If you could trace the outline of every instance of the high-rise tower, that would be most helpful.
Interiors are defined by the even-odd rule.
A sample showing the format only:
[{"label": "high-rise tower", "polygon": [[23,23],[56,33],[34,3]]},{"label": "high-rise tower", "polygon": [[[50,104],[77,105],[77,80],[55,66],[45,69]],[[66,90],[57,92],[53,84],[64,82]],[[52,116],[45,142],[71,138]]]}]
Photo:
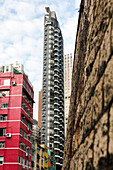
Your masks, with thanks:
[{"label": "high-rise tower", "polygon": [[64,70],[65,76],[64,77],[65,91],[65,136],[66,134],[68,120],[69,110],[70,100],[71,90],[71,86],[72,72],[72,53],[65,55],[64,56]]},{"label": "high-rise tower", "polygon": [[61,169],[62,165],[63,158],[64,142],[64,135],[65,131],[64,126],[64,69],[63,48],[63,39],[60,27],[57,19],[56,14],[54,11],[51,12],[49,7],[46,7],[46,11],[44,19],[44,44],[43,65],[43,79],[42,100],[42,117],[41,128],[42,126],[41,140],[42,144],[44,144],[48,146],[49,150],[53,152],[55,155],[56,165],[56,169]]},{"label": "high-rise tower", "polygon": [[41,121],[42,107],[42,90],[40,90],[39,93],[38,107],[38,126],[41,127]]}]

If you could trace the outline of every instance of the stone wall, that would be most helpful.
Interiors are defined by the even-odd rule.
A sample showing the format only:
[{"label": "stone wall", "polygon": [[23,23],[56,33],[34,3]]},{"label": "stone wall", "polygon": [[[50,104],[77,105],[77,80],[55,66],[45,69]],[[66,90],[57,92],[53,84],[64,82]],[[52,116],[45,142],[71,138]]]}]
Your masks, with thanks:
[{"label": "stone wall", "polygon": [[78,25],[76,40],[75,49],[75,54],[73,70],[72,77],[72,91],[71,93],[69,119],[67,130],[67,136],[65,141],[65,145],[63,161],[63,170],[113,170],[113,15],[113,0],[82,0],[80,7]]}]

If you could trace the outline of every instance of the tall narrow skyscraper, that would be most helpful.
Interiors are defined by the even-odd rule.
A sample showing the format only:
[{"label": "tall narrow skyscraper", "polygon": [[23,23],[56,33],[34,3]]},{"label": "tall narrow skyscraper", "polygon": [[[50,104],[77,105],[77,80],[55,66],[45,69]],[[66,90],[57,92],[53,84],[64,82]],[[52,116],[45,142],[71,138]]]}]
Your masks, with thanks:
[{"label": "tall narrow skyscraper", "polygon": [[64,143],[64,136],[65,132],[64,123],[64,69],[63,48],[63,39],[61,30],[57,19],[56,14],[54,11],[51,12],[49,7],[45,7],[46,11],[44,19],[44,44],[43,65],[43,79],[42,100],[42,117],[41,128],[42,126],[41,140],[42,144],[43,144],[47,145],[50,151],[55,154],[56,165],[56,169],[60,170],[62,166],[63,157]]},{"label": "tall narrow skyscraper", "polygon": [[65,137],[66,135],[67,126],[68,120],[69,110],[70,100],[71,90],[71,86],[72,72],[72,53],[65,55],[64,56],[64,70],[65,76],[64,77],[65,91]]},{"label": "tall narrow skyscraper", "polygon": [[38,107],[38,126],[41,127],[41,122],[42,108],[42,90],[40,90],[39,93]]}]

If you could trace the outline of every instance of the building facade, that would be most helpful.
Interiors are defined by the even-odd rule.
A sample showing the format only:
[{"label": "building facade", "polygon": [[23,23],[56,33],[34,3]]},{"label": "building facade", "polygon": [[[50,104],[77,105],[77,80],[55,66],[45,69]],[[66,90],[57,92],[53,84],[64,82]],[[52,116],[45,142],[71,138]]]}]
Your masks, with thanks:
[{"label": "building facade", "polygon": [[68,121],[69,109],[70,102],[71,88],[72,73],[72,62],[73,64],[72,59],[72,53],[65,55],[64,56],[64,77],[65,91],[65,137],[66,135],[67,125]]},{"label": "building facade", "polygon": [[41,121],[42,107],[42,90],[40,90],[39,93],[38,107],[38,126],[41,127]]},{"label": "building facade", "polygon": [[28,81],[28,76],[24,73],[23,66],[24,65],[18,64],[14,65],[7,65],[3,66],[0,70],[0,170],[12,170],[31,169],[31,161],[32,139],[32,133],[31,128],[32,130],[33,114],[33,107],[34,99],[33,101],[34,93],[33,88],[29,80]]},{"label": "building facade", "polygon": [[38,148],[40,147],[41,141],[41,129],[38,125],[38,122],[34,119],[33,119],[32,134],[32,163],[31,161],[32,165],[31,169],[34,170],[38,170],[39,168],[39,157]]},{"label": "building facade", "polygon": [[51,155],[51,151],[49,149],[48,154],[48,170],[56,170],[56,164],[54,155]]},{"label": "building facade", "polygon": [[54,11],[51,12],[49,7],[46,7],[46,11],[44,19],[44,44],[43,65],[43,79],[42,100],[42,112],[41,129],[42,127],[41,136],[41,143],[47,145],[48,149],[51,151],[51,155],[53,152],[55,155],[56,165],[56,169],[61,169],[63,160],[64,140],[65,131],[64,124],[64,69],[63,48],[63,39],[61,30],[57,19],[56,14]]}]

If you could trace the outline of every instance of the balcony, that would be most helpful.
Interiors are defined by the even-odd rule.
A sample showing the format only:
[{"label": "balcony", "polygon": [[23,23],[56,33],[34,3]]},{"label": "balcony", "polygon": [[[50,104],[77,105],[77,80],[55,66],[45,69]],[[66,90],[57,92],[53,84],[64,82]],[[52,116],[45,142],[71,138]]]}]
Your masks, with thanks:
[{"label": "balcony", "polygon": [[54,88],[58,88],[59,90],[59,86],[58,85],[54,85]]},{"label": "balcony", "polygon": [[[54,146],[54,150],[60,151],[60,149],[56,147],[56,149]],[[60,157],[60,156],[59,155],[59,157]]]},{"label": "balcony", "polygon": [[64,144],[60,142],[59,143],[60,145],[64,147]]},{"label": "balcony", "polygon": [[58,141],[54,141],[54,144],[60,144],[60,142]]},{"label": "balcony", "polygon": [[54,77],[59,77],[59,75],[58,74],[54,74]]},{"label": "balcony", "polygon": [[58,42],[58,37],[57,39],[55,36],[54,41]]},{"label": "balcony", "polygon": [[61,117],[57,114],[55,114],[54,117],[59,118]]},{"label": "balcony", "polygon": [[58,48],[58,42],[55,42],[54,46]]},{"label": "balcony", "polygon": [[55,29],[55,32],[58,33],[59,32],[58,29]]},{"label": "balcony", "polygon": [[[59,71],[58,67],[54,67],[54,71],[59,72]],[[57,61],[58,61],[58,60],[57,59]]]},{"label": "balcony", "polygon": [[56,127],[54,127],[54,130],[60,131],[60,129]]},{"label": "balcony", "polygon": [[59,103],[57,102],[55,102],[54,105],[59,106]]},{"label": "balcony", "polygon": [[54,124],[60,124],[60,122],[58,121],[54,121]]},{"label": "balcony", "polygon": [[[59,83],[59,80],[58,79],[54,79],[54,83],[55,82]],[[59,93],[58,91],[57,93]]]},{"label": "balcony", "polygon": [[56,58],[53,59],[58,62],[59,61],[58,57]]},{"label": "balcony", "polygon": [[[55,155],[56,158],[60,158],[60,156],[59,155]],[[61,164],[59,163],[55,162],[57,163],[55,164]]]},{"label": "balcony", "polygon": [[59,109],[58,108],[54,108],[54,112],[55,111],[59,112]]},{"label": "balcony", "polygon": [[59,56],[59,53],[57,52],[53,55],[58,56]]},{"label": "balcony", "polygon": [[58,62],[54,62],[54,66],[58,66]]},{"label": "balcony", "polygon": [[54,134],[54,137],[60,137],[60,135],[56,134]]}]

